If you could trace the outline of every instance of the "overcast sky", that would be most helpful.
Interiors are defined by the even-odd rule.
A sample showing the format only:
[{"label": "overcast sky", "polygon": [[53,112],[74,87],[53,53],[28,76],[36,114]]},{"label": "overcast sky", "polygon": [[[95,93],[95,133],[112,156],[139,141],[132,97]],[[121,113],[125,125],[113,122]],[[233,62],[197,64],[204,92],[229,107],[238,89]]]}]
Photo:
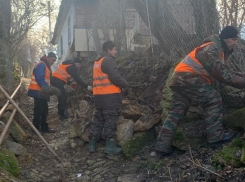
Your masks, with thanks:
[{"label": "overcast sky", "polygon": [[[58,16],[58,14],[60,5],[61,1],[62,0],[50,0],[51,4],[51,6],[54,5],[55,7],[54,11],[52,12],[51,13],[51,26],[52,32],[54,31],[54,27],[56,22],[56,18],[53,18]],[[48,28],[48,24],[49,22],[48,17],[44,16],[46,17],[41,18],[34,27],[34,30],[38,29],[43,26],[47,26]],[[46,7],[43,7],[48,9],[48,0],[46,0],[46,3],[45,1],[42,3],[46,4]]]}]

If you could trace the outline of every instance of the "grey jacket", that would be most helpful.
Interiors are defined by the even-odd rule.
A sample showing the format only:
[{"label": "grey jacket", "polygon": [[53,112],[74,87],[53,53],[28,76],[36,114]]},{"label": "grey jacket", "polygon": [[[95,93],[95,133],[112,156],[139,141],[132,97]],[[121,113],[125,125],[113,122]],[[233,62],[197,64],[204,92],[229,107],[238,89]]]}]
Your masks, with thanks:
[{"label": "grey jacket", "polygon": [[[121,88],[123,88],[128,87],[128,83],[119,75],[117,65],[115,61],[115,58],[112,56],[107,52],[101,52],[99,56],[97,57],[95,61],[99,61],[102,57],[106,57],[105,58],[102,63],[101,68],[102,72],[108,75],[109,78],[112,83],[117,86]],[[122,94],[120,93],[114,93],[116,94],[112,94],[94,95],[95,108],[105,109],[119,109],[121,108],[122,98]]]}]

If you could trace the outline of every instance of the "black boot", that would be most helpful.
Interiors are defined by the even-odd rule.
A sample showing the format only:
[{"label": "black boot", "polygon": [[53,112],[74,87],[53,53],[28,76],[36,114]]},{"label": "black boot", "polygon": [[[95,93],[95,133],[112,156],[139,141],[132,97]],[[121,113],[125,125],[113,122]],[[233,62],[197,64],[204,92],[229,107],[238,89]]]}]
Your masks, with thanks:
[{"label": "black boot", "polygon": [[59,119],[61,120],[59,121],[62,121],[68,119],[68,116],[66,115],[61,115]]},{"label": "black boot", "polygon": [[[41,135],[43,135],[42,130],[41,132],[40,127],[36,127],[35,125],[35,127]],[[35,134],[37,133],[33,130],[31,131]]]},{"label": "black boot", "polygon": [[58,114],[59,116],[61,112],[60,111],[60,105],[59,104],[57,106],[58,110]]},{"label": "black boot", "polygon": [[55,130],[53,129],[48,128],[47,130],[40,130],[42,134],[47,133],[55,133]]},{"label": "black boot", "polygon": [[60,121],[61,121],[65,120],[71,117],[74,117],[72,115],[68,114],[68,113],[67,109],[62,108],[61,110],[60,108]]},{"label": "black boot", "polygon": [[236,136],[237,132],[233,131],[230,131],[230,132],[225,133],[222,138],[222,139],[216,142],[212,143],[210,143],[210,146],[215,148],[216,147],[221,146],[221,144],[228,142],[234,138]]}]

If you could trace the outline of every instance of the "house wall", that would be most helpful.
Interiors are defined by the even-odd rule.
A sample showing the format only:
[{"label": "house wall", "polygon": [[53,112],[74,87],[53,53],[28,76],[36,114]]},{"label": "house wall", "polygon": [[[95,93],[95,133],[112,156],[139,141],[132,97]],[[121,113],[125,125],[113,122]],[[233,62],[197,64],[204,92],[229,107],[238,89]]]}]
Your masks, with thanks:
[{"label": "house wall", "polygon": [[91,27],[91,23],[94,19],[99,6],[99,1],[97,0],[78,0],[75,2],[76,12],[76,26],[79,27]]},{"label": "house wall", "polygon": [[[93,36],[92,33],[92,29],[80,28],[75,28],[75,51],[79,51],[83,52],[88,51],[96,51],[96,49]],[[133,37],[133,29],[126,29],[125,31],[127,43],[127,49],[133,51],[134,49],[134,44],[132,43]],[[102,29],[98,29],[98,32],[101,46],[103,44],[105,39],[104,38],[103,31]],[[109,29],[109,36],[110,40],[114,41],[114,35],[116,34],[116,30],[114,29]],[[122,49],[123,51],[123,46]]]},{"label": "house wall", "polygon": [[[56,64],[60,64],[61,63],[67,59],[70,58],[70,52],[74,39],[74,29],[76,22],[76,17],[74,5],[73,3],[70,7],[70,8],[66,17],[66,19],[63,26],[60,38],[59,37],[58,47],[57,45],[58,60]],[[68,20],[70,16],[70,40],[68,40]]]},{"label": "house wall", "polygon": [[[70,9],[69,9],[63,24],[61,33],[59,39],[57,48],[58,56],[58,60],[53,67],[54,70],[58,65],[71,56],[76,55],[76,52],[80,52],[82,56],[86,56],[86,52],[96,52],[96,48],[93,35],[93,31],[90,23],[94,20],[95,16],[98,6],[97,0],[72,0],[71,3]],[[134,9],[127,9],[125,14],[126,28],[125,26],[126,43],[126,47],[124,44],[121,49],[123,51],[135,51],[139,46],[142,50],[142,47],[146,48],[149,44],[149,30],[142,20],[140,18],[136,10]],[[100,41],[100,45],[104,44],[105,39],[102,28],[98,27],[98,37]],[[135,35],[140,33],[145,37],[142,46],[139,42],[135,43],[134,41]],[[109,39],[113,41],[116,34],[116,30],[111,27],[108,31]],[[69,44],[68,37],[68,20],[70,16],[71,36],[71,41]],[[139,38],[142,39],[142,36]],[[123,49],[127,48],[127,50]]]}]

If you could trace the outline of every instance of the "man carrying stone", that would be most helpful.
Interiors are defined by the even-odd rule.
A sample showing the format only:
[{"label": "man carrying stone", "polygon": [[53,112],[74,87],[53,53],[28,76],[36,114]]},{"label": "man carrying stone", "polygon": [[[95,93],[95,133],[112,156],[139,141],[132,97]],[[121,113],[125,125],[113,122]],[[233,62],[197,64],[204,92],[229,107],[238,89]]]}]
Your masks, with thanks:
[{"label": "man carrying stone", "polygon": [[73,60],[67,60],[63,62],[59,66],[53,73],[52,75],[51,84],[60,90],[61,94],[58,98],[58,112],[61,121],[68,119],[69,116],[67,110],[67,95],[66,91],[64,87],[65,84],[71,84],[70,79],[73,78],[78,84],[84,88],[88,89],[87,90],[92,92],[92,87],[87,85],[79,76],[79,69],[81,68],[82,60],[78,57]]},{"label": "man carrying stone", "polygon": [[201,46],[196,48],[190,53],[179,63],[175,69],[171,79],[170,86],[173,92],[171,107],[162,127],[157,140],[156,149],[158,157],[162,157],[172,152],[171,146],[173,142],[177,126],[179,122],[184,116],[185,112],[188,110],[189,106],[192,101],[203,107],[204,112],[204,119],[206,126],[207,139],[210,144],[214,145],[225,142],[234,137],[235,132],[231,132],[225,133],[222,124],[223,117],[222,104],[222,99],[220,95],[213,85],[216,80],[236,88],[245,88],[245,80],[240,73],[233,74],[224,63],[233,51],[238,42],[238,33],[237,29],[231,26],[228,26],[223,29],[219,35],[212,35],[205,40]]},{"label": "man carrying stone", "polygon": [[35,66],[32,73],[31,77],[31,81],[29,86],[28,93],[27,95],[34,98],[34,113],[33,124],[36,128],[36,129],[40,131],[41,134],[46,133],[52,133],[56,132],[54,130],[49,128],[47,121],[48,111],[48,106],[49,96],[41,94],[43,89],[50,90],[51,90],[50,83],[50,78],[52,73],[50,67],[53,65],[57,58],[56,59],[56,54],[52,52],[48,52],[48,56],[43,56],[40,60]]}]

